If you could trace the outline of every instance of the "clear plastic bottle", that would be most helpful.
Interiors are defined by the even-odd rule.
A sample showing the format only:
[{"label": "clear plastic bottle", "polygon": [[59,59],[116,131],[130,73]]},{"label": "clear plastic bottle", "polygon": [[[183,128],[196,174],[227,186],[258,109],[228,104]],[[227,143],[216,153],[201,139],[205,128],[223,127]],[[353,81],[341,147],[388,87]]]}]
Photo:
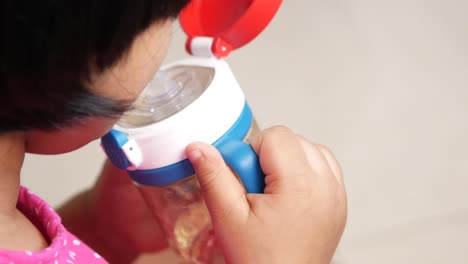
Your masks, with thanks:
[{"label": "clear plastic bottle", "polygon": [[[183,263],[223,263],[222,258],[216,245],[209,214],[200,192],[200,187],[194,174],[176,182],[163,186],[157,186],[137,184],[139,190],[165,232],[169,243],[173,249],[177,251],[182,258]],[[160,121],[178,112],[186,107],[200,96],[210,84],[214,73],[212,68],[193,66],[177,66],[165,71],[160,71],[143,92],[140,98],[136,101],[132,110],[124,114],[118,124],[119,126],[130,128],[140,127]],[[259,131],[255,120],[253,120],[249,132],[242,138],[246,142]]]},{"label": "clear plastic bottle", "polygon": [[[137,185],[145,200],[159,221],[166,234],[171,247],[177,251],[188,263],[221,263],[220,254],[216,245],[212,228],[209,214],[200,192],[200,187],[195,175],[192,176],[166,186],[159,186]],[[254,121],[249,133],[243,138],[247,141],[260,130]]]},{"label": "clear plastic bottle", "polygon": [[169,243],[183,258],[185,263],[214,263],[217,251],[208,211],[204,203],[194,171],[184,152],[187,145],[195,141],[208,142],[218,149],[226,162],[238,176],[248,193],[263,193],[265,183],[263,174],[256,154],[246,142],[258,132],[257,125],[237,80],[224,59],[230,52],[243,46],[254,39],[269,23],[281,4],[281,0],[258,1],[246,0],[193,1],[183,9],[179,15],[181,28],[188,34],[186,48],[192,57],[165,66],[148,85],[134,105],[133,109],[124,114],[118,123],[101,141],[106,154],[116,167],[126,170],[137,186],[167,235]]}]

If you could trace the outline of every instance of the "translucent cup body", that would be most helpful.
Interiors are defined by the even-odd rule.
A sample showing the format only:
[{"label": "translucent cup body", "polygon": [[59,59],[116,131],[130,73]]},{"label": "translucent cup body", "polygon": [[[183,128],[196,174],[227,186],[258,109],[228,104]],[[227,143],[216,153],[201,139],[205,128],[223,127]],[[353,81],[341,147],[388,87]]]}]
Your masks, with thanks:
[{"label": "translucent cup body", "polygon": [[[196,176],[197,175],[193,175],[184,179],[166,186],[154,186],[138,185],[139,190],[166,234],[170,245],[182,258],[183,263],[223,263],[220,251],[217,247],[208,210],[205,205]],[[255,119],[248,134],[244,138],[245,143],[259,132]]]}]

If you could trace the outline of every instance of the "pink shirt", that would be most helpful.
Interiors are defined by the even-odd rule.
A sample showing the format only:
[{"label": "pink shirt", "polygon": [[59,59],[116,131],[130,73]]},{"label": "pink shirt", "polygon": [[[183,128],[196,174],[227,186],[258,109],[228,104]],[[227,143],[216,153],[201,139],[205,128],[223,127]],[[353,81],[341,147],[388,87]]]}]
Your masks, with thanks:
[{"label": "pink shirt", "polygon": [[72,263],[83,264],[102,264],[107,263],[104,259],[87,246],[75,236],[68,232],[62,224],[59,216],[48,204],[25,188],[21,187],[17,208],[23,212],[26,217],[38,228],[49,242],[49,247],[40,251],[35,252],[25,251],[0,250],[0,264],[68,264]]}]

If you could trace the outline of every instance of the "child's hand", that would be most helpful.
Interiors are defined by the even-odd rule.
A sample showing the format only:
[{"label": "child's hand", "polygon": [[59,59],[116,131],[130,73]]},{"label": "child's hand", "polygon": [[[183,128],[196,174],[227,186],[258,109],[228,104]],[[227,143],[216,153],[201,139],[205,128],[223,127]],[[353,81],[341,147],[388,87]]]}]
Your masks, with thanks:
[{"label": "child's hand", "polygon": [[121,255],[118,260],[112,258],[119,255],[116,251],[120,251],[135,254],[131,257],[135,257],[142,253],[149,252],[154,252],[166,248],[167,244],[166,238],[156,219],[149,208],[127,173],[127,172],[116,168],[110,161],[106,161],[102,174],[95,186],[91,192],[90,199],[94,204],[90,207],[94,209],[92,213],[94,219],[98,234],[101,238],[103,243],[111,247],[111,251],[107,256],[110,263],[129,263],[129,260],[124,260]]},{"label": "child's hand", "polygon": [[167,247],[165,235],[137,189],[126,172],[113,166],[110,161],[107,161],[99,179],[94,187],[75,197],[58,210],[66,227],[111,263],[130,263],[142,253],[158,251]]},{"label": "child's hand", "polygon": [[258,154],[262,168],[266,175],[266,185],[265,194],[245,194],[244,189],[215,148],[207,144],[197,143],[190,145],[187,149],[187,153],[194,166],[200,182],[205,200],[210,212],[218,242],[228,263],[329,263],[337,246],[345,226],[347,211],[347,205],[342,176],[338,163],[333,156],[326,148],[308,142],[285,127],[276,127],[264,131],[251,142],[252,146]]}]

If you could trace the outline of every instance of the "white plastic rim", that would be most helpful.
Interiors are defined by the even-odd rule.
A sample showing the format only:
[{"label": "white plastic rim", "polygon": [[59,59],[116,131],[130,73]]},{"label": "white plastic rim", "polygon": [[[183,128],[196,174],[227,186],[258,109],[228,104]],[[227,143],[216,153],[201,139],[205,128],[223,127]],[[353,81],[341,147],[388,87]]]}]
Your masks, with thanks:
[{"label": "white plastic rim", "polygon": [[126,156],[133,165],[128,169],[147,170],[160,168],[171,165],[186,159],[185,149],[190,143],[198,141],[212,144],[222,136],[230,129],[240,116],[245,104],[245,96],[228,65],[224,60],[213,58],[194,57],[163,66],[161,69],[180,66],[199,66],[213,68],[214,74],[211,83],[202,95],[184,109],[165,119],[153,124],[136,128],[124,128],[115,124],[114,129],[125,133],[134,147],[132,151],[125,151]]}]

